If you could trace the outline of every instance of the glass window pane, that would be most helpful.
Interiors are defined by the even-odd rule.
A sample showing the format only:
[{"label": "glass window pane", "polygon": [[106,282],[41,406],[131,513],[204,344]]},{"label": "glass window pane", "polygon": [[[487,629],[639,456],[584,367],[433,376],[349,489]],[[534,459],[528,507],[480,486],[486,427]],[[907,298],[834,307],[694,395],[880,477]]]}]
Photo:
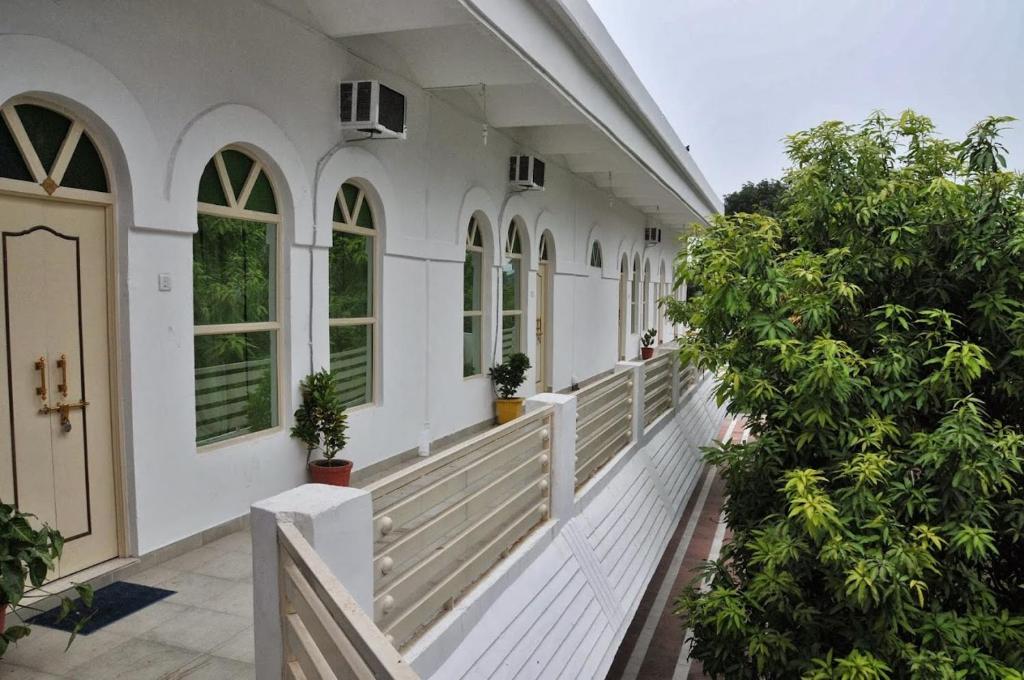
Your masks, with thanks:
[{"label": "glass window pane", "polygon": [[482,373],[481,366],[481,326],[482,318],[478,316],[465,316],[463,325],[464,365],[464,378]]},{"label": "glass window pane", "polygon": [[195,325],[275,321],[276,224],[201,214],[198,216],[199,228],[193,239],[194,321]]},{"label": "glass window pane", "polygon": [[329,256],[329,313],[331,318],[362,318],[372,316],[373,264],[373,237],[334,231],[332,245]]},{"label": "glass window pane", "polygon": [[16,111],[44,169],[49,173],[71,125],[71,120],[56,111],[30,104],[15,105]]},{"label": "glass window pane", "polygon": [[221,153],[225,168],[235,197],[239,197],[250,172],[254,161],[247,155],[239,151],[231,149],[225,149]]},{"label": "glass window pane", "polygon": [[369,202],[364,195],[364,199],[360,206],[358,215],[356,217],[356,224],[359,226],[370,229],[374,229],[374,223],[372,213]]},{"label": "glass window pane", "polygon": [[520,297],[521,293],[520,276],[521,260],[517,259],[513,259],[503,265],[503,287],[502,306],[503,310],[516,310],[521,309]]},{"label": "glass window pane", "polygon": [[354,184],[344,183],[341,188],[342,196],[351,219],[354,219],[353,211],[354,211],[356,199],[360,190]]},{"label": "glass window pane", "polygon": [[330,328],[330,366],[337,379],[339,396],[344,406],[349,407],[369,403],[372,399],[372,379],[373,371],[372,342],[373,325],[356,325],[354,326],[334,326]]},{"label": "glass window pane", "polygon": [[340,202],[337,198],[334,202],[333,208],[332,221],[340,223],[344,223],[344,217],[341,206]]},{"label": "glass window pane", "polygon": [[62,186],[102,192],[108,191],[108,184],[103,162],[93,142],[87,135],[83,133],[76,148],[73,153],[61,182]]},{"label": "glass window pane", "polygon": [[202,445],[274,427],[278,424],[276,353],[276,331],[203,336],[195,336],[195,383],[197,444]]},{"label": "glass window pane", "polygon": [[507,359],[510,355],[521,351],[521,332],[520,327],[521,315],[503,315],[502,324],[502,354],[503,360]]},{"label": "glass window pane", "polygon": [[261,171],[254,184],[247,202],[245,209],[250,210],[267,213],[276,214],[277,210],[276,201],[273,190],[266,173]]},{"label": "glass window pane", "polygon": [[215,162],[212,158],[204,169],[200,179],[198,198],[198,202],[213,204],[223,206],[227,206],[228,202],[215,166]]},{"label": "glass window pane", "polygon": [[0,115],[0,177],[3,177],[25,181],[32,181],[33,178],[18,149],[11,133],[4,119]]},{"label": "glass window pane", "polygon": [[468,251],[465,256],[464,273],[464,311],[479,311],[482,309],[481,304],[481,278],[482,274],[481,261],[481,253]]}]

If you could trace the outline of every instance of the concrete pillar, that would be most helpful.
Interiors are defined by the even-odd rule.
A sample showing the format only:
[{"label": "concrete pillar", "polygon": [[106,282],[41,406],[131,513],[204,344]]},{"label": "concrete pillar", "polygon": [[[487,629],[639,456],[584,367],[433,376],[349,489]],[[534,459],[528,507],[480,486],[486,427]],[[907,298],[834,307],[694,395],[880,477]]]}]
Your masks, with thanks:
[{"label": "concrete pillar", "polygon": [[633,372],[632,420],[633,433],[632,442],[639,443],[643,437],[644,429],[643,417],[644,411],[644,361],[624,361],[616,363],[615,374],[628,370]]},{"label": "concrete pillar", "polygon": [[551,500],[550,517],[560,524],[567,522],[573,516],[575,491],[576,417],[577,401],[575,395],[542,393],[526,399],[526,408],[528,412],[549,405],[554,407],[551,431],[551,456],[549,466],[551,473]]},{"label": "concrete pillar", "polygon": [[301,533],[368,616],[373,619],[373,543],[371,493],[360,489],[312,484],[307,484],[253,504],[251,511],[251,528],[253,543],[253,565],[256,680],[280,680],[283,668],[283,642],[281,626],[279,575],[280,570],[277,530],[278,522],[291,522]]}]

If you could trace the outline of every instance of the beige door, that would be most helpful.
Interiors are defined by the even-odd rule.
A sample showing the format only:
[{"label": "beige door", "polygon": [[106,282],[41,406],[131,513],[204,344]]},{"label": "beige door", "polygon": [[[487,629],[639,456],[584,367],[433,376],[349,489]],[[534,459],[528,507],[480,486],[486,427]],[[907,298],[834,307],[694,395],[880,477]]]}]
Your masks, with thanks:
[{"label": "beige door", "polygon": [[537,367],[536,372],[537,381],[536,386],[538,392],[546,392],[550,385],[548,373],[549,364],[548,357],[549,311],[549,296],[550,274],[548,262],[541,262],[538,267],[537,284],[536,354]]},{"label": "beige door", "polygon": [[118,555],[111,392],[111,353],[109,323],[108,208],[0,194],[0,248],[3,260],[0,295],[3,305],[0,344],[0,497],[60,531],[67,541],[55,576],[64,576]]}]

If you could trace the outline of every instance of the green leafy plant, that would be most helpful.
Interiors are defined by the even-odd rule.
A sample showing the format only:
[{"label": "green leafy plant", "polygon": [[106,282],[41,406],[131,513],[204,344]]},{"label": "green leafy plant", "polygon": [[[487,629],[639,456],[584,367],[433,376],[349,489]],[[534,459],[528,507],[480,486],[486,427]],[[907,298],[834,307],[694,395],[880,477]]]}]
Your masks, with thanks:
[{"label": "green leafy plant", "polygon": [[525,380],[526,372],[531,366],[528,357],[522,353],[513,353],[505,361],[492,367],[489,374],[497,392],[501,399],[513,399],[518,389]]},{"label": "green leafy plant", "polygon": [[756,213],[775,216],[781,210],[781,201],[786,189],[785,182],[775,179],[764,179],[757,183],[747,182],[738,190],[724,196],[724,214],[729,215],[737,213]]},{"label": "green leafy plant", "polygon": [[335,376],[329,369],[325,368],[309,375],[300,382],[301,404],[294,414],[294,422],[290,435],[306,444],[308,463],[314,451],[319,450],[324,460],[331,462],[347,443],[347,415],[338,395],[338,388]]},{"label": "green leafy plant", "polygon": [[877,114],[858,127],[832,121],[789,137],[787,187],[776,216],[743,213],[714,219],[676,261],[676,281],[689,281],[704,292],[684,302],[668,301],[668,316],[692,329],[681,342],[681,360],[718,372],[717,398],[736,413],[747,414],[754,438],[742,445],[729,443],[707,450],[707,460],[718,466],[727,486],[726,517],[734,537],[704,572],[709,587],[688,589],[677,602],[705,671],[719,678],[883,679],[1024,678],[1024,249],[1024,177],[1005,170],[1005,154],[997,133],[1010,119],[992,117],[973,128],[962,143],[939,138],[928,119],[908,111],[896,120]]},{"label": "green leafy plant", "polygon": [[[30,520],[34,515],[19,512],[11,505],[0,503],[0,607],[19,607],[25,593],[26,583],[37,589],[41,589],[49,571],[53,569],[63,550],[64,540],[59,532],[44,524],[38,530],[31,527]],[[74,585],[78,598],[74,600],[65,596],[60,599],[61,610],[57,621],[63,620],[73,613],[78,613],[79,617],[67,643],[68,648],[82,628],[88,621],[92,614],[82,615],[81,606],[92,608],[93,591],[89,585]],[[9,645],[29,635],[31,631],[22,618],[19,608],[14,615],[21,621],[16,625],[8,625],[0,636],[0,659],[4,656]],[[23,610],[41,611],[34,607],[22,605]]]},{"label": "green leafy plant", "polygon": [[655,343],[657,332],[655,328],[649,328],[642,334],[641,339],[641,346],[647,348],[652,347]]}]

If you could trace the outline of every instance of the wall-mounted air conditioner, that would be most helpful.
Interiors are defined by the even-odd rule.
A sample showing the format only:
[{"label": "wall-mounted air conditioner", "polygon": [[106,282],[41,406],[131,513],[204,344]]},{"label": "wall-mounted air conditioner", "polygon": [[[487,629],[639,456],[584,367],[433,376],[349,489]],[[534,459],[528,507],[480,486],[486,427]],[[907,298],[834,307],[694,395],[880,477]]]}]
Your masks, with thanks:
[{"label": "wall-mounted air conditioner", "polygon": [[514,155],[509,158],[509,182],[516,190],[543,190],[545,179],[545,163],[536,157],[528,155]]},{"label": "wall-mounted air conditioner", "polygon": [[660,244],[662,240],[662,229],[658,227],[645,227],[644,234],[644,238],[645,244],[650,246]]},{"label": "wall-mounted air conditioner", "polygon": [[375,80],[343,81],[340,86],[340,116],[343,132],[348,139],[368,135],[373,138],[388,139],[406,139],[406,99],[404,95]]}]

